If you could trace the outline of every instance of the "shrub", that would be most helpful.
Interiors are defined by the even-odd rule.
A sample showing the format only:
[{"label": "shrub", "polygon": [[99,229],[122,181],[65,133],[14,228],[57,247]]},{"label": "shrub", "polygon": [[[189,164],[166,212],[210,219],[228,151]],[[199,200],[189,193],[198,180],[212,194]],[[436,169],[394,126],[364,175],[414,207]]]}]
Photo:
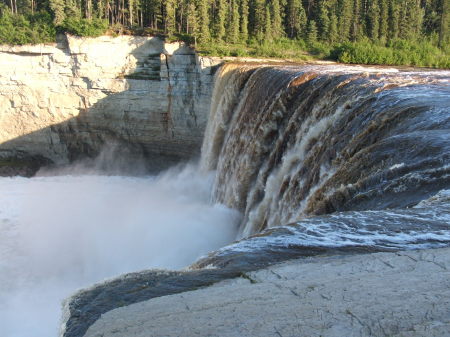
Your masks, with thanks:
[{"label": "shrub", "polygon": [[390,41],[386,46],[377,44],[367,39],[357,42],[350,42],[341,44],[335,47],[331,54],[333,58],[340,62],[347,63],[376,64],[401,65],[427,67],[442,68],[450,68],[450,55],[447,49],[442,50],[435,46],[430,40],[424,39],[421,41],[414,41],[398,40]]},{"label": "shrub", "polygon": [[34,43],[38,43],[55,42],[56,30],[51,17],[47,12],[39,12],[34,14],[20,15],[12,15],[8,10],[1,10],[0,21],[0,44],[20,45]]},{"label": "shrub", "polygon": [[108,21],[100,19],[95,19],[71,18],[66,18],[60,26],[58,26],[58,32],[66,32],[74,35],[88,37],[96,37],[104,34],[108,28]]}]

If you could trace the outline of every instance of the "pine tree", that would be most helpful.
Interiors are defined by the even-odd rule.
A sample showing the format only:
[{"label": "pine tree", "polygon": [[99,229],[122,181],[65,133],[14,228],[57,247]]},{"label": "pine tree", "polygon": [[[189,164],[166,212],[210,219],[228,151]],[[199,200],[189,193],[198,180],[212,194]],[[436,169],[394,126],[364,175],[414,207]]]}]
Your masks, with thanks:
[{"label": "pine tree", "polygon": [[173,36],[176,32],[176,17],[175,0],[165,0],[165,33],[169,36]]},{"label": "pine tree", "polygon": [[445,0],[441,0],[442,4],[441,5],[441,9],[439,27],[439,47],[443,48],[446,43],[448,43],[448,37],[450,17],[450,6],[449,2]]},{"label": "pine tree", "polygon": [[65,18],[65,5],[64,0],[49,0],[49,6],[53,13],[54,21],[55,25],[61,25]]},{"label": "pine tree", "polygon": [[287,7],[287,24],[288,36],[292,38],[296,38],[300,37],[304,30],[306,22],[306,14],[302,4],[300,0],[288,0]]},{"label": "pine tree", "polygon": [[75,1],[76,0],[66,0],[65,3],[65,15],[66,17],[75,18],[80,18],[81,16],[80,10]]},{"label": "pine tree", "polygon": [[311,44],[317,41],[317,28],[316,24],[314,20],[310,20],[308,23],[307,34],[307,42]]},{"label": "pine tree", "polygon": [[357,41],[363,34],[361,24],[361,0],[354,0],[353,3],[353,14],[351,19],[350,32],[350,37],[352,41]]},{"label": "pine tree", "polygon": [[332,43],[332,44],[338,41],[338,20],[335,14],[333,12],[330,17],[328,33],[328,42]]},{"label": "pine tree", "polygon": [[244,42],[248,40],[248,27],[249,21],[248,23],[249,11],[248,0],[241,0],[241,19],[240,30],[241,38]]},{"label": "pine tree", "polygon": [[388,21],[389,33],[389,40],[393,40],[398,38],[399,34],[399,23],[400,11],[399,6],[396,1],[392,0],[389,5],[389,17]]},{"label": "pine tree", "polygon": [[379,33],[379,39],[385,42],[388,36],[388,5],[387,0],[380,0],[379,4],[380,12]]},{"label": "pine tree", "polygon": [[423,15],[420,6],[419,0],[405,0],[400,3],[400,15],[401,19],[399,22],[399,37],[403,39],[412,39],[418,36],[421,28]]},{"label": "pine tree", "polygon": [[265,16],[265,20],[264,31],[266,39],[270,41],[273,37],[272,26],[271,12],[269,7],[270,6],[266,5]]},{"label": "pine tree", "polygon": [[318,22],[318,28],[320,39],[324,41],[328,39],[330,21],[329,16],[326,0],[322,0],[319,5],[319,10],[317,24]]},{"label": "pine tree", "polygon": [[378,4],[378,0],[371,0],[371,2],[369,6],[368,19],[368,25],[367,30],[369,34],[370,37],[374,40],[378,40],[379,36],[379,30],[380,12]]},{"label": "pine tree", "polygon": [[198,22],[196,6],[192,0],[188,2],[187,9],[186,28],[186,32],[194,37],[195,44],[196,44],[198,36],[199,36],[199,26]]},{"label": "pine tree", "polygon": [[255,36],[260,40],[263,38],[265,27],[265,20],[266,16],[265,9],[265,0],[254,0],[252,4],[253,4],[253,26],[252,35]]},{"label": "pine tree", "polygon": [[237,43],[239,39],[239,33],[240,35],[239,28],[240,18],[239,11],[239,7],[237,1],[238,0],[232,0],[231,5],[231,20],[229,21],[228,30],[228,40],[233,43]]},{"label": "pine tree", "polygon": [[278,0],[273,0],[272,3],[272,10],[271,14],[272,20],[272,33],[274,38],[279,38],[283,36],[282,18],[281,13],[280,1]]},{"label": "pine tree", "polygon": [[211,37],[209,27],[209,15],[208,11],[209,7],[209,0],[199,0],[199,6],[198,11],[200,15],[201,21],[199,29],[199,41],[202,43],[206,43],[210,41]]},{"label": "pine tree", "polygon": [[410,39],[415,39],[421,36],[422,34],[422,30],[424,11],[421,7],[421,0],[413,0],[409,8],[409,16],[412,24],[411,25]]},{"label": "pine tree", "polygon": [[215,36],[217,40],[221,41],[224,39],[226,32],[225,26],[227,15],[227,4],[226,0],[218,0],[218,6],[216,22],[215,27]]},{"label": "pine tree", "polygon": [[350,35],[350,30],[352,15],[352,0],[339,0],[338,5],[338,31],[340,39],[344,41],[348,40]]}]

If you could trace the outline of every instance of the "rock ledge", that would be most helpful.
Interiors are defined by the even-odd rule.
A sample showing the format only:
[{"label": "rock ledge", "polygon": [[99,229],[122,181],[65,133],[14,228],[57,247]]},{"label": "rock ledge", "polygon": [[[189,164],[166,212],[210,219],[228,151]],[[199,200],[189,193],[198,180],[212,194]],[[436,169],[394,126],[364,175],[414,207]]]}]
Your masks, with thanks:
[{"label": "rock ledge", "polygon": [[332,337],[369,336],[448,336],[450,332],[450,248],[348,256],[318,257],[294,260],[262,269],[258,271],[245,273],[240,277],[220,282],[210,287],[157,298],[113,310],[104,314],[90,327],[85,336],[90,337],[123,336],[328,336]]}]

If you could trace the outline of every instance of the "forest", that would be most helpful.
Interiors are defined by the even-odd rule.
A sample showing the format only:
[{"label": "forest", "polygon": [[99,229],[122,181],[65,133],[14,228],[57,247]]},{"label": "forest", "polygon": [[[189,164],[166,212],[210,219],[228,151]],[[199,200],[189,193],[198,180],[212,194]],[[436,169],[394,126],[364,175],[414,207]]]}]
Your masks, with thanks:
[{"label": "forest", "polygon": [[160,35],[170,40],[183,40],[196,46],[199,51],[213,55],[278,57],[300,59],[312,57],[338,60],[347,63],[396,64],[450,68],[449,27],[449,0],[0,0],[0,43],[19,44],[54,41],[58,31],[84,36],[95,36],[103,34],[133,34]]}]

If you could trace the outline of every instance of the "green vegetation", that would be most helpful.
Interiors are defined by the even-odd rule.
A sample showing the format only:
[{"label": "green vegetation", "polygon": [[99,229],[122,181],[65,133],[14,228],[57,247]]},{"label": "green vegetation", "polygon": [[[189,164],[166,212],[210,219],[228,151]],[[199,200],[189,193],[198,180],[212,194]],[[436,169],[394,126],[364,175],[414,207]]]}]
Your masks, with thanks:
[{"label": "green vegetation", "polygon": [[74,35],[96,37],[104,34],[108,28],[108,22],[103,19],[93,18],[95,19],[73,18],[67,18],[62,21],[61,26],[58,26],[58,30],[62,32],[66,32]]},{"label": "green vegetation", "polygon": [[169,40],[182,39],[194,45],[202,52],[212,55],[266,57],[273,57],[293,59],[326,58],[348,63],[393,64],[449,68],[450,22],[450,1],[446,0],[120,0],[0,0],[0,43],[18,44],[54,41],[56,32],[66,32],[82,36],[97,36],[105,33],[162,34]]},{"label": "green vegetation", "polygon": [[248,43],[237,43],[233,44],[229,43],[225,43],[199,44],[197,47],[197,51],[201,54],[205,55],[220,56],[249,57],[280,58],[294,60],[307,60],[313,58],[307,51],[307,46],[304,41],[285,38],[280,38],[280,39],[269,41],[259,41],[255,39],[250,40]]},{"label": "green vegetation", "polygon": [[13,15],[5,6],[1,6],[0,9],[1,16],[0,17],[0,43],[15,45],[16,44],[21,44],[47,42],[52,42],[55,40],[56,32],[51,15],[46,12],[40,12],[32,14],[21,14]]},{"label": "green vegetation", "polygon": [[375,64],[398,65],[407,65],[425,67],[446,68],[450,68],[450,46],[440,49],[434,44],[429,41],[414,42],[403,40],[390,41],[387,46],[375,44],[368,40],[358,42],[348,42],[336,47],[332,52],[334,57],[339,61],[345,63]]}]

